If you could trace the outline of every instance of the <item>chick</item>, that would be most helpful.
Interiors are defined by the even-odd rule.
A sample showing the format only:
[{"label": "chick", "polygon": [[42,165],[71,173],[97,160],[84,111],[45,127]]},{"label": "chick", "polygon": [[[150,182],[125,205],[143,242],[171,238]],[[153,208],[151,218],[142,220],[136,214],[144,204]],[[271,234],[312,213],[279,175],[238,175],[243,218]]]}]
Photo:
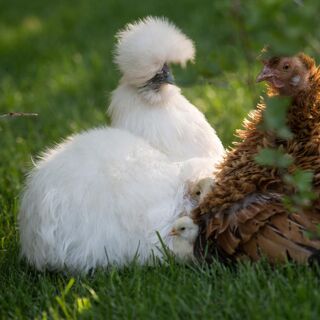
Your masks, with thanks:
[{"label": "chick", "polygon": [[128,25],[118,33],[115,60],[122,74],[122,78],[119,85],[113,93],[108,113],[111,118],[111,125],[128,131],[143,138],[155,148],[166,154],[171,160],[181,161],[196,157],[211,157],[218,161],[225,151],[220,140],[201,112],[182,95],[179,88],[174,85],[174,79],[170,69],[170,63],[177,63],[183,66],[189,61],[194,59],[195,51],[192,41],[188,38],[174,25],[164,18],[149,17]]},{"label": "chick", "polygon": [[194,259],[193,250],[194,243],[198,234],[198,227],[189,216],[184,216],[177,219],[174,223],[171,232],[168,234],[173,237],[172,246],[172,250],[174,254],[180,262],[181,261],[186,262]]},{"label": "chick", "polygon": [[206,196],[212,189],[214,185],[214,179],[211,177],[207,177],[202,179],[197,182],[192,182],[189,184],[188,193],[189,196],[194,205],[197,205],[203,201],[203,200]]}]

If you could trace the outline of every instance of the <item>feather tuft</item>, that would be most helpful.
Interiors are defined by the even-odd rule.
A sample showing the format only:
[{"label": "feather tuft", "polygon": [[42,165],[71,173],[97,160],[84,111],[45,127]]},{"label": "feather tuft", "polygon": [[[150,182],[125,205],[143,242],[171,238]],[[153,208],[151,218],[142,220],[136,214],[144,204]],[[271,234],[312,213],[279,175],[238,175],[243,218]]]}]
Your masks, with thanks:
[{"label": "feather tuft", "polygon": [[183,66],[190,60],[193,61],[195,54],[195,49],[192,41],[179,29],[173,24],[163,17],[153,17],[149,16],[144,19],[128,24],[123,29],[119,31],[116,37],[118,41],[116,46],[115,61],[123,75],[125,81],[133,85],[140,86],[153,77],[162,67],[166,63],[177,63]]}]

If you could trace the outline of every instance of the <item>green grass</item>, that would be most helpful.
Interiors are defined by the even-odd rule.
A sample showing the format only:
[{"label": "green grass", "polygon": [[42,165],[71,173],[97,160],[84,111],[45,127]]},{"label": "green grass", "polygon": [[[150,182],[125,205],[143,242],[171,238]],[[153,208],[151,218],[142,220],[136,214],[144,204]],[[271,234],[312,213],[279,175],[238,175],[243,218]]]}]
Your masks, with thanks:
[{"label": "green grass", "polygon": [[253,83],[260,66],[255,58],[262,46],[269,43],[281,51],[307,51],[317,58],[320,53],[318,13],[320,9],[320,1],[293,1],[268,0],[260,1],[163,0],[151,1],[98,0],[84,1],[2,0],[0,4],[0,113],[12,111],[38,112],[38,118],[0,119],[0,318],[68,318],[135,318],[139,319],[188,318],[238,319],[242,318],[263,319],[317,319],[320,312],[319,297],[319,282],[317,273],[304,267],[288,265],[270,269],[266,263],[239,266],[238,270],[229,270],[217,263],[210,267],[186,267],[173,264],[151,268],[131,266],[123,270],[101,270],[88,277],[73,278],[69,275],[38,273],[20,261],[17,224],[18,198],[23,186],[24,176],[31,166],[31,159],[46,147],[50,146],[72,133],[108,123],[105,113],[109,94],[116,86],[119,75],[111,61],[115,32],[127,22],[149,14],[167,16],[180,26],[195,41],[197,49],[197,62],[186,69],[175,68],[176,79],[186,96],[205,113],[226,146],[233,142],[233,131],[239,127],[246,113],[254,107],[264,88]]}]

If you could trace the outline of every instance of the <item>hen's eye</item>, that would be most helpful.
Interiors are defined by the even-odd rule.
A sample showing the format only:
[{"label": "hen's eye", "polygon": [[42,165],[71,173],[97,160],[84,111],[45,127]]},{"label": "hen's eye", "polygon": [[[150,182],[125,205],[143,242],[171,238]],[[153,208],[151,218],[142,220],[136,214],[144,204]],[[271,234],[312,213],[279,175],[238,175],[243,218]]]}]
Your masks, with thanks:
[{"label": "hen's eye", "polygon": [[284,70],[287,70],[291,67],[287,64],[285,64],[283,67]]},{"label": "hen's eye", "polygon": [[199,196],[201,193],[200,191],[197,191],[196,194],[197,195]]},{"label": "hen's eye", "polygon": [[181,227],[180,230],[183,231],[187,228],[184,227]]}]

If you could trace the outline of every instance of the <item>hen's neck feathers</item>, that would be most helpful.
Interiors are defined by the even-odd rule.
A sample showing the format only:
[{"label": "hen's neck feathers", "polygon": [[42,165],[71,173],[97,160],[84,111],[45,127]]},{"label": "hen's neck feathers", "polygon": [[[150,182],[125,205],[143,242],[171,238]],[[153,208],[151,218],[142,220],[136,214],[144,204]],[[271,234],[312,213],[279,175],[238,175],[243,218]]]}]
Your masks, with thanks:
[{"label": "hen's neck feathers", "polygon": [[320,69],[316,67],[310,78],[310,85],[309,90],[305,90],[300,92],[293,100],[292,104],[288,112],[288,124],[291,130],[295,135],[301,139],[309,138],[313,135],[314,129],[319,130],[320,116]]}]

